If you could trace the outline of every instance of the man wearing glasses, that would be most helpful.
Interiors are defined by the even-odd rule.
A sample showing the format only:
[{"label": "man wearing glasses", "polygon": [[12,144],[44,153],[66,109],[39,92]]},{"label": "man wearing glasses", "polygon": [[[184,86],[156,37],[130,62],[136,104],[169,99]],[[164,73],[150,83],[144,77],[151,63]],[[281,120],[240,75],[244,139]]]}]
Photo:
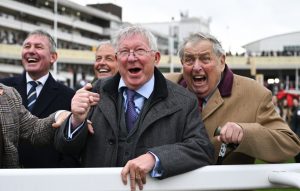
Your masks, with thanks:
[{"label": "man wearing glasses", "polygon": [[[77,91],[72,102],[72,116],[61,128],[56,139],[56,146],[62,151],[74,154],[81,153],[83,167],[124,167],[121,174],[123,183],[126,184],[129,176],[131,190],[136,190],[136,184],[142,191],[148,172],[153,177],[165,178],[189,171],[207,165],[212,164],[213,150],[212,146],[199,116],[196,97],[190,92],[179,86],[166,80],[155,66],[159,63],[160,58],[155,37],[147,30],[138,26],[131,26],[121,30],[116,38],[115,47],[117,51],[116,55],[118,63],[119,71],[116,75],[109,79],[99,80],[94,89],[97,93],[87,91],[89,85]],[[88,118],[92,122],[94,134],[89,134],[86,127]],[[101,100],[97,103],[99,97],[98,92]]]}]

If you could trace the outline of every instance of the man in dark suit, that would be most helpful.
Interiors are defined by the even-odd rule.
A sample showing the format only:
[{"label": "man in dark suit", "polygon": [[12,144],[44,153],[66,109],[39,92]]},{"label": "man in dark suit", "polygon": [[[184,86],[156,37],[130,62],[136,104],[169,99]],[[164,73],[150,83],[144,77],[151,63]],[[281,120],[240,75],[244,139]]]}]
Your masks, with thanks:
[{"label": "man in dark suit", "polygon": [[[75,92],[71,89],[58,82],[54,79],[49,71],[52,65],[57,59],[56,45],[52,37],[44,31],[40,30],[37,30],[30,33],[24,41],[22,49],[22,61],[25,71],[21,76],[13,77],[0,80],[4,85],[15,87],[22,97],[22,102],[25,107],[30,110],[32,114],[40,118],[43,118],[58,110],[70,110],[71,100]],[[53,145],[42,147],[38,147],[31,145],[27,140],[21,140],[19,146],[20,166],[26,168],[46,168],[69,167],[74,167],[78,165],[75,157],[67,156],[63,155],[54,149]],[[35,81],[37,85],[33,94],[32,94],[31,89],[32,88],[31,81]],[[28,93],[36,97],[36,99],[30,100]]]},{"label": "man in dark suit", "polygon": [[[119,68],[119,72],[112,77],[96,81],[95,90],[100,94],[101,100],[97,105],[98,94],[87,91],[89,84],[77,91],[72,101],[72,117],[58,130],[54,145],[66,153],[81,154],[81,164],[85,167],[124,167],[121,174],[123,182],[127,185],[127,178],[130,177],[130,184],[131,190],[135,190],[137,184],[140,190],[146,182],[146,176],[149,172],[152,177],[165,178],[189,171],[213,163],[213,148],[199,116],[198,104],[195,96],[190,92],[176,84],[166,80],[156,66],[161,61],[155,37],[147,30],[138,26],[123,28],[119,33],[116,40],[117,59]],[[86,127],[87,121],[88,116],[94,129],[94,135],[89,134]],[[95,104],[94,109],[88,114],[90,107]],[[69,121],[73,124],[70,128]]]}]

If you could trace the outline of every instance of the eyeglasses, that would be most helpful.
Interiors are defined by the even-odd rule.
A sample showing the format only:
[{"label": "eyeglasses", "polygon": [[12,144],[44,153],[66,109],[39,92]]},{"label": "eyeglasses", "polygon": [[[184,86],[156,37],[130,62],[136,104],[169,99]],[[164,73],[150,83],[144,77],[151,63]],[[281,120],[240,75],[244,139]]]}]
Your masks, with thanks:
[{"label": "eyeglasses", "polygon": [[133,51],[127,50],[122,50],[117,52],[116,55],[119,57],[124,58],[128,58],[131,53],[132,53],[134,57],[142,57],[155,50],[136,49],[138,50],[131,50]]},{"label": "eyeglasses", "polygon": [[187,66],[193,66],[198,58],[199,62],[203,63],[204,64],[208,64],[210,63],[212,58],[211,57],[210,55],[206,54],[202,55],[194,54],[185,54],[182,60],[182,63]]}]

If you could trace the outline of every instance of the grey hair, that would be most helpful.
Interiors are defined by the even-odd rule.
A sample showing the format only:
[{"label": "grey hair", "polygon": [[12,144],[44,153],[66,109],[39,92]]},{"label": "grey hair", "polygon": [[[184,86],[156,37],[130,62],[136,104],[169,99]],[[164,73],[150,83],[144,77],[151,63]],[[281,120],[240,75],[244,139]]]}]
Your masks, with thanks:
[{"label": "grey hair", "polygon": [[97,52],[99,48],[100,49],[102,46],[106,45],[110,45],[114,47],[112,42],[109,40],[101,40],[98,45],[96,49]]},{"label": "grey hair", "polygon": [[31,32],[27,35],[26,39],[31,36],[33,35],[37,35],[46,37],[48,40],[50,44],[50,48],[49,46],[51,52],[54,53],[56,52],[56,47],[57,47],[55,42],[53,38],[50,34],[43,30],[37,29],[39,30],[35,30]]},{"label": "grey hair", "polygon": [[218,56],[225,55],[225,52],[219,40],[217,40],[217,38],[212,35],[199,32],[197,33],[191,34],[190,36],[185,39],[179,48],[179,49],[178,53],[181,60],[183,59],[184,55],[184,50],[187,43],[195,43],[199,42],[203,40],[207,40],[211,42],[213,46],[213,50],[216,55]]},{"label": "grey hair", "polygon": [[140,35],[146,38],[151,49],[156,51],[158,50],[157,45],[157,40],[155,36],[151,33],[151,31],[139,25],[129,25],[120,29],[117,33],[115,38],[114,39],[113,43],[117,51],[119,48],[120,42],[125,38],[135,35]]}]

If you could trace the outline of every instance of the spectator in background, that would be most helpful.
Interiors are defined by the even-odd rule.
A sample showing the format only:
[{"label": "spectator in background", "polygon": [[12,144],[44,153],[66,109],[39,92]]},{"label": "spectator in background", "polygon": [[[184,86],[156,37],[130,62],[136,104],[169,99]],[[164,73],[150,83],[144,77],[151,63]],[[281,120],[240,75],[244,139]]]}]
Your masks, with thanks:
[{"label": "spectator in background", "polygon": [[76,85],[75,89],[77,90],[85,86],[88,82],[88,79],[87,81],[86,76],[84,72],[82,72],[81,75],[81,79],[77,81],[79,82],[76,83]]},{"label": "spectator in background", "polygon": [[[141,191],[146,181],[146,175],[150,172],[152,177],[165,178],[193,170],[212,163],[213,149],[198,113],[197,100],[193,94],[181,87],[165,79],[156,66],[160,60],[160,53],[158,52],[156,39],[150,31],[138,26],[131,26],[123,29],[119,32],[116,41],[117,59],[119,68],[119,72],[111,78],[97,81],[94,89],[100,94],[101,100],[89,114],[89,110],[95,100],[99,100],[99,94],[87,91],[90,87],[77,91],[72,101],[72,117],[63,124],[56,137],[55,143],[58,148],[65,152],[74,154],[81,153],[82,167],[124,167],[121,173],[123,183],[127,185],[127,178],[130,177],[130,184],[131,190],[136,190],[136,183]],[[85,127],[88,115],[94,128],[94,134],[90,135]],[[69,125],[69,120],[72,125],[72,131]]]},{"label": "spectator in background", "polygon": [[[23,43],[22,50],[22,61],[25,71],[21,76],[13,77],[0,80],[4,85],[11,86],[17,89],[21,96],[23,105],[34,115],[40,118],[44,118],[48,116],[52,113],[58,110],[71,110],[71,100],[75,93],[74,91],[58,82],[54,79],[49,71],[54,62],[56,62],[58,56],[56,50],[56,45],[52,37],[46,32],[41,30],[37,30],[30,33],[29,34]],[[76,157],[65,156],[55,150],[54,146],[50,145],[39,147],[33,145],[26,139],[21,139],[19,145],[20,165],[25,168],[46,168],[69,167],[75,167],[78,165]],[[28,102],[28,93],[29,93],[37,98],[32,101]],[[33,94],[30,90],[34,90],[33,85],[37,85]]]},{"label": "spectator in background", "polygon": [[115,54],[115,50],[112,43],[109,41],[101,41],[96,50],[95,61],[94,66],[95,80],[98,79],[109,77],[115,75],[118,71],[118,67],[116,58]]},{"label": "spectator in background", "polygon": [[[294,104],[292,109],[291,112],[292,110],[291,124],[291,128],[300,138],[300,111],[299,98],[294,98],[293,101]],[[295,157],[295,162],[300,163],[300,151]]]},{"label": "spectator in background", "polygon": [[[170,74],[166,76],[176,82],[181,84],[186,87],[198,97],[200,103],[199,107],[203,109],[200,115],[204,123],[210,137],[215,147],[215,151],[224,151],[226,144],[230,144],[231,148],[227,145],[226,155],[222,152],[216,152],[215,162],[219,164],[252,164],[258,159],[268,162],[283,162],[295,156],[300,150],[300,141],[297,135],[293,132],[276,111],[272,99],[272,95],[270,91],[252,79],[233,74],[226,63],[226,58],[225,53],[219,41],[214,37],[210,35],[201,33],[195,33],[184,41],[179,51],[179,54],[183,68],[183,74]],[[219,136],[214,136],[217,128],[220,127]]]}]

